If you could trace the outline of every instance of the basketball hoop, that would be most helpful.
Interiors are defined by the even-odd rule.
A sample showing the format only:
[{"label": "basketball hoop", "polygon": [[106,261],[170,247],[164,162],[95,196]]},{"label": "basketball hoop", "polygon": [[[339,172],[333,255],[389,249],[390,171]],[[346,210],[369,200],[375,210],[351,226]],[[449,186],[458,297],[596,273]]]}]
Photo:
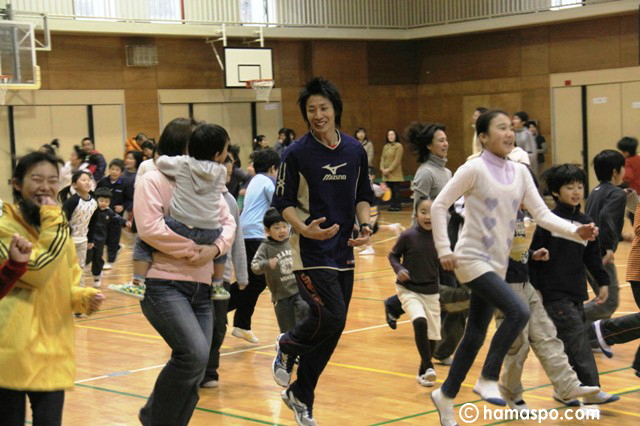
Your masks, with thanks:
[{"label": "basketball hoop", "polygon": [[268,102],[270,94],[275,82],[273,79],[259,79],[257,80],[253,80],[247,81],[246,86],[254,90],[256,94],[256,100]]},{"label": "basketball hoop", "polygon": [[4,105],[5,103],[5,97],[8,90],[9,82],[11,78],[11,76],[7,75],[0,75],[0,105]]}]

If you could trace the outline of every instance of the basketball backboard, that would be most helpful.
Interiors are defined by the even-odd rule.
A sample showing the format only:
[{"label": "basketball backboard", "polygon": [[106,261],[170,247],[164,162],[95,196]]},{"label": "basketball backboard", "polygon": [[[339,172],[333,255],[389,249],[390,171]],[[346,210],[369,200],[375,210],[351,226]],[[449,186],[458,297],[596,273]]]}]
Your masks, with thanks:
[{"label": "basketball backboard", "polygon": [[11,79],[8,82],[9,86],[13,85],[34,84],[36,81],[36,54],[34,36],[34,28],[32,23],[2,20],[0,20],[0,74],[5,75],[10,75]]},{"label": "basketball backboard", "polygon": [[228,88],[245,88],[248,81],[274,78],[273,72],[272,51],[270,48],[248,48],[224,47],[225,68],[225,86]]}]

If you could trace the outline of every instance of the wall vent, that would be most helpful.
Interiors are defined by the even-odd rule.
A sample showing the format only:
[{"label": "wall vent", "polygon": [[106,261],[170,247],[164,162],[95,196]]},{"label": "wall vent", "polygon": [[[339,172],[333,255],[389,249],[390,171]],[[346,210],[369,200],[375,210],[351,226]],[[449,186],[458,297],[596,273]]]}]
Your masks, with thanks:
[{"label": "wall vent", "polygon": [[126,65],[129,67],[146,67],[155,66],[158,64],[157,49],[155,45],[126,45]]}]

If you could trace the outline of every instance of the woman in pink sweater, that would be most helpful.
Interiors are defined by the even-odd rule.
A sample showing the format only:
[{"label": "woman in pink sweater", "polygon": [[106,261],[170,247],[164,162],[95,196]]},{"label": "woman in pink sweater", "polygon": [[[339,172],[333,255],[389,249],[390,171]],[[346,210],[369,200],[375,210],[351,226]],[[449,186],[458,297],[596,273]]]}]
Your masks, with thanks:
[{"label": "woman in pink sweater", "polygon": [[[213,318],[211,295],[211,282],[213,270],[213,259],[227,252],[233,241],[236,225],[225,202],[221,204],[220,220],[223,230],[222,234],[213,245],[197,245],[191,240],[175,233],[163,222],[168,213],[175,183],[156,169],[145,174],[136,188],[134,199],[139,237],[159,251],[153,253],[153,261],[146,277],[145,297],[141,304],[144,315],[172,349],[171,358],[158,376],[152,394],[138,415],[142,425],[157,425],[162,424],[187,425],[199,399],[198,392],[199,384],[204,374],[212,338]],[[179,118],[169,123],[160,137],[159,145],[166,156],[184,155],[186,144],[194,127],[192,120]]]}]

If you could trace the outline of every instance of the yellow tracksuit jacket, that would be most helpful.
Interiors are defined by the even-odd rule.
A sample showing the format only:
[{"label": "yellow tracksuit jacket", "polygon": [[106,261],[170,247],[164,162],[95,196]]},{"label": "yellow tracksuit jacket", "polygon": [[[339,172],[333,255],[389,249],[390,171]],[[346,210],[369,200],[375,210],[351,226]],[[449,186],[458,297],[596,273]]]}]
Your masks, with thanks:
[{"label": "yellow tracksuit jacket", "polygon": [[9,245],[13,234],[17,233],[29,240],[33,245],[27,271],[8,295],[0,301],[0,387],[15,390],[45,391],[62,390],[73,386],[75,369],[74,348],[74,329],[73,312],[88,313],[90,300],[98,291],[79,287],[81,273],[66,219],[59,206],[41,206],[41,225],[39,233],[23,219],[18,207],[14,205],[4,204],[0,218],[0,261],[7,259]]}]

